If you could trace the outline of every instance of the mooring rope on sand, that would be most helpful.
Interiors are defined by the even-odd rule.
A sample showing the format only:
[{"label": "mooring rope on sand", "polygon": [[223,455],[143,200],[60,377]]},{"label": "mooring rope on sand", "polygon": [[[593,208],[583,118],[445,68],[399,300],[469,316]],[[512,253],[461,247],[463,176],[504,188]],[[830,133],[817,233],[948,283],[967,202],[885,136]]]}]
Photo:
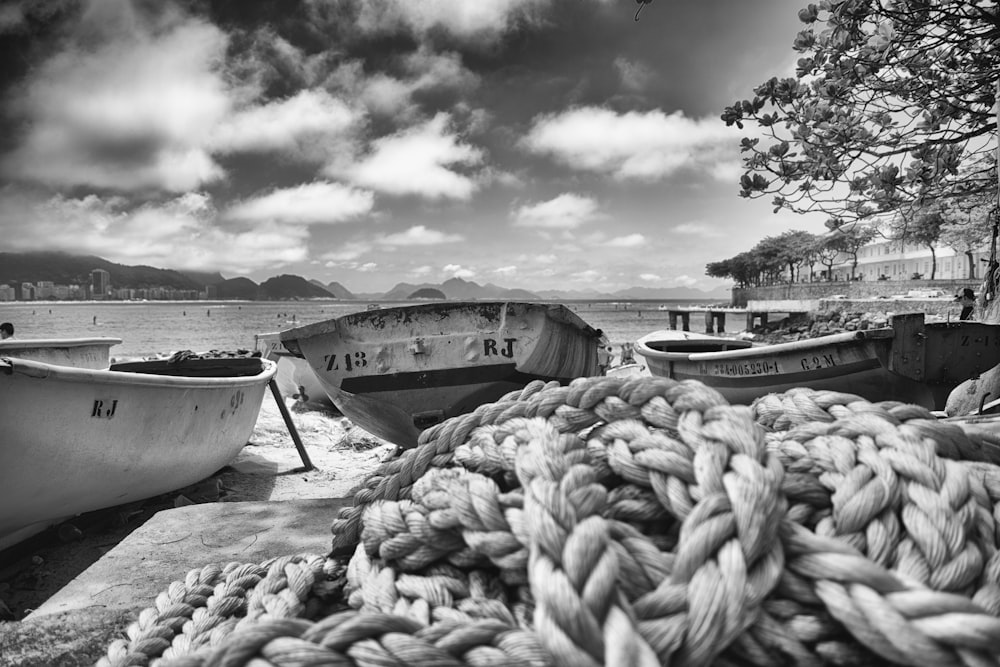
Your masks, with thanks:
[{"label": "mooring rope on sand", "polygon": [[290,556],[255,565],[234,563],[197,569],[169,587],[110,648],[102,665],[562,665],[1000,665],[1000,468],[989,461],[990,434],[941,421],[917,406],[868,402],[852,395],[802,389],[760,399],[751,407],[728,405],[718,393],[702,384],[660,378],[581,378],[566,386],[538,383],[422,432],[418,446],[379,467],[334,522],[330,554]]}]

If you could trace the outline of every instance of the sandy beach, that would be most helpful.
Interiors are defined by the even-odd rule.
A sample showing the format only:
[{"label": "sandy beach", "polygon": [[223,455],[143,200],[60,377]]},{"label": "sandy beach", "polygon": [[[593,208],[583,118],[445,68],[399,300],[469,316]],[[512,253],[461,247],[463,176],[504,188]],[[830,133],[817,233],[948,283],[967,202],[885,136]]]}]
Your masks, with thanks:
[{"label": "sandy beach", "polygon": [[213,477],[191,487],[143,501],[82,515],[68,524],[51,529],[0,555],[0,621],[18,621],[67,584],[159,511],[192,503],[280,500],[343,497],[374,470],[382,460],[393,452],[394,446],[354,426],[348,419],[333,411],[300,409],[290,400],[291,415],[314,469],[305,471],[299,454],[272,397],[267,393],[250,442],[233,462]]}]

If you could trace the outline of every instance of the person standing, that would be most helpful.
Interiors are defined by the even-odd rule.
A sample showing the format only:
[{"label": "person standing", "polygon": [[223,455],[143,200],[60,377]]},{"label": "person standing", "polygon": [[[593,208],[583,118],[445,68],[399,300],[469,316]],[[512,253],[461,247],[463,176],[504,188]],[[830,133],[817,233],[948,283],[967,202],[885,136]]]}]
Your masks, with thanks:
[{"label": "person standing", "polygon": [[961,306],[960,320],[971,320],[975,304],[975,292],[970,288],[964,288],[960,295],[956,296],[956,300]]}]

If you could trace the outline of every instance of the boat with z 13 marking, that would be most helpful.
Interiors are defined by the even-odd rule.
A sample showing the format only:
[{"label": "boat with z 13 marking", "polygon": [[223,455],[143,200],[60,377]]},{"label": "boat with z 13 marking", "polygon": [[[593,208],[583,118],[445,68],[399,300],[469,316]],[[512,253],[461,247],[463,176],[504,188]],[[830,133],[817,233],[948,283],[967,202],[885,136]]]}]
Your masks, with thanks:
[{"label": "boat with z 13 marking", "polygon": [[634,345],[635,352],[645,359],[651,374],[680,380],[695,379],[716,389],[732,404],[746,404],[763,395],[782,392],[798,387],[853,393],[871,401],[893,400],[920,405],[933,410],[944,409],[948,394],[960,383],[1000,364],[1000,325],[966,321],[926,323],[923,313],[894,315],[888,327],[843,333],[773,345],[754,345],[746,340],[722,338],[672,330],[657,331],[641,337]]},{"label": "boat with z 13 marking", "polygon": [[275,362],[278,368],[275,380],[283,397],[291,397],[301,405],[323,409],[332,408],[333,404],[305,359],[291,355],[280,342],[280,332],[255,334],[254,347],[260,352],[262,357]]},{"label": "boat with z 13 marking", "polygon": [[305,358],[337,408],[362,429],[403,447],[415,447],[421,430],[451,417],[469,412],[535,380],[556,381],[565,384],[578,377],[596,375],[601,334],[562,304],[499,302],[440,302],[368,310],[279,332],[282,343],[292,354]]},{"label": "boat with z 13 marking", "polygon": [[266,387],[276,371],[275,363],[257,357],[161,360],[116,364],[105,370],[68,367],[3,356],[0,360],[0,423],[5,431],[0,439],[0,550],[74,515],[147,498],[188,486],[216,473],[239,453],[253,432]]}]

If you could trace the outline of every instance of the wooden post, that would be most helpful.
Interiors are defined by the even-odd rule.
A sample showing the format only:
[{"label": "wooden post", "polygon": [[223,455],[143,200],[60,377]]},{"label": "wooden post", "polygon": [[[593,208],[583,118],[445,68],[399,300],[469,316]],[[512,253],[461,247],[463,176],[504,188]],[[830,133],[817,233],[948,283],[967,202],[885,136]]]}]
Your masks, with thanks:
[{"label": "wooden post", "polygon": [[690,312],[681,312],[682,327],[683,331],[690,331]]},{"label": "wooden post", "polygon": [[726,316],[726,312],[715,313],[717,320],[716,333],[725,333]]},{"label": "wooden post", "polygon": [[677,311],[668,311],[669,323],[669,327],[672,331],[677,329]]},{"label": "wooden post", "polygon": [[705,310],[705,333],[710,334],[714,334],[714,314],[709,310]]},{"label": "wooden post", "polygon": [[276,381],[272,378],[269,382],[269,387],[274,398],[291,437],[297,449],[303,464],[303,470],[308,471],[314,469],[293,422],[278,388]]}]

